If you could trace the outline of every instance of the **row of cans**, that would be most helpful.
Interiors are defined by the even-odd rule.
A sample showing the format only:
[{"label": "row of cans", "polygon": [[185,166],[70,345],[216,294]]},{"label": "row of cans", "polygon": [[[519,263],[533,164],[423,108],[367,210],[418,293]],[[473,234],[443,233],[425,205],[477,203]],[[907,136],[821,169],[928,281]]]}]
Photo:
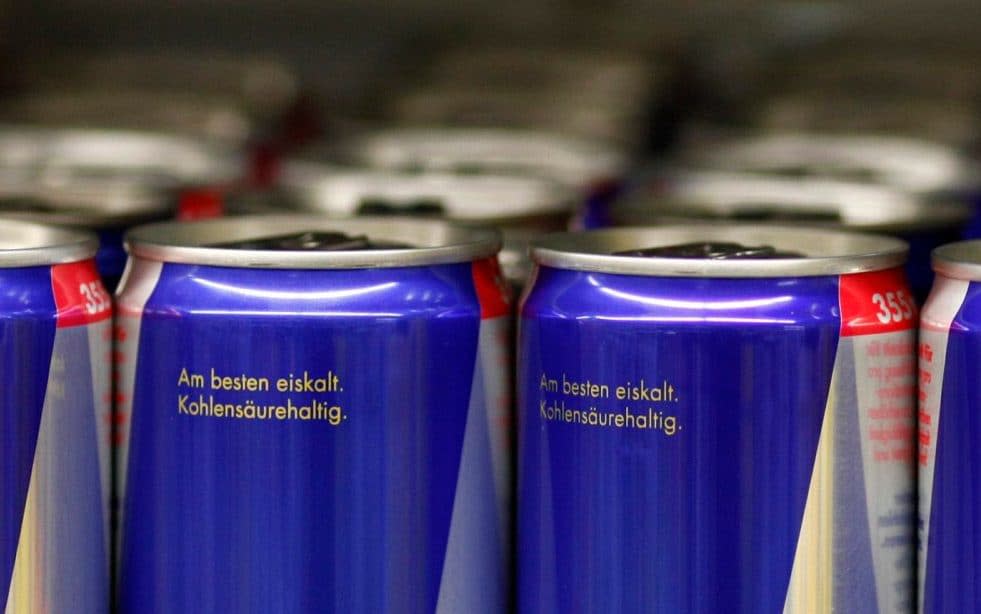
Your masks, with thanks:
[{"label": "row of cans", "polygon": [[939,245],[979,234],[977,167],[955,151],[935,143],[907,139],[793,134],[726,140],[691,150],[679,163],[644,173],[630,173],[630,158],[600,143],[525,130],[453,129],[401,129],[370,132],[342,142],[324,152],[293,158],[282,165],[275,186],[261,190],[243,185],[241,164],[232,153],[191,140],[136,133],[8,128],[0,132],[0,210],[36,221],[87,226],[104,236],[106,248],[99,265],[111,286],[119,279],[125,259],[120,243],[125,227],[176,216],[187,218],[243,213],[300,211],[337,216],[364,214],[412,214],[505,229],[509,276],[519,285],[530,264],[518,254],[535,233],[566,228],[727,221],[789,222],[889,234],[908,240],[912,248],[908,271],[917,299],[923,301],[933,280],[928,253]]},{"label": "row of cans", "polygon": [[[974,420],[978,336],[972,298],[981,267],[978,243],[954,243],[933,253],[938,280],[923,312],[923,333],[917,346],[918,310],[902,271],[908,247],[898,239],[833,231],[751,226],[630,228],[546,236],[532,246],[535,268],[518,310],[517,424],[512,423],[510,294],[497,265],[497,232],[394,218],[344,220],[279,216],[147,225],[128,233],[129,264],[114,307],[94,268],[95,238],[83,233],[4,220],[4,386],[2,564],[5,612],[107,611],[111,568],[117,565],[115,601],[120,612],[285,611],[497,612],[662,611],[914,611],[967,611],[974,605]],[[113,527],[109,512],[113,489],[121,502]],[[116,361],[114,393],[109,372],[109,351]]]}]

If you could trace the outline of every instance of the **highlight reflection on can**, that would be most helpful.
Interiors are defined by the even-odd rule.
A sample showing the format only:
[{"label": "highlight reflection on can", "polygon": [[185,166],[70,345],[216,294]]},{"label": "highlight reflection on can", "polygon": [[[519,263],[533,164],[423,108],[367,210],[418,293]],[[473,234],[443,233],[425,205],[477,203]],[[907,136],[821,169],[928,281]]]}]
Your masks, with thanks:
[{"label": "highlight reflection on can", "polygon": [[532,244],[532,257],[537,265],[520,310],[518,353],[518,604],[522,612],[721,612],[913,611],[915,483],[913,457],[915,307],[901,268],[907,247],[897,239],[830,231],[728,226],[629,228],[545,237]]},{"label": "highlight reflection on can", "polygon": [[978,579],[981,574],[981,561],[978,557],[978,534],[975,529],[979,510],[978,487],[979,482],[978,439],[979,378],[978,293],[981,276],[981,241],[973,240],[946,245],[934,250],[933,263],[938,276],[922,313],[920,329],[919,364],[920,368],[919,439],[920,613],[974,611],[978,602]]},{"label": "highlight reflection on can", "polygon": [[0,391],[0,578],[0,601],[5,612],[108,612],[110,561],[109,497],[110,489],[110,356],[112,304],[93,263],[98,243],[93,234],[5,219],[0,222],[0,367],[5,379]]},{"label": "highlight reflection on can", "polygon": [[[458,611],[497,612],[506,607],[509,497],[508,306],[495,257],[500,241],[496,231],[459,229],[439,222],[365,218],[337,222],[309,216],[255,217],[139,227],[127,236],[132,259],[119,293],[123,394],[119,484],[122,496],[119,608],[122,612],[223,611]],[[201,583],[202,570],[216,570],[211,580]]]}]

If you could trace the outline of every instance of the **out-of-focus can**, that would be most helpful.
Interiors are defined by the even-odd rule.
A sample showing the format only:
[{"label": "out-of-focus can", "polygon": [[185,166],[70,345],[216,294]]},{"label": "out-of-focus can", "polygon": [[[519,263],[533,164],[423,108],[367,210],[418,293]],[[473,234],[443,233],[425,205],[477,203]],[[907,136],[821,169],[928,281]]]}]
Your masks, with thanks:
[{"label": "out-of-focus can", "polygon": [[111,399],[110,358],[112,304],[97,274],[93,259],[98,243],[92,234],[5,219],[0,224],[0,361],[5,382],[0,390],[0,467],[0,600],[6,612],[109,612],[110,536],[109,523]]},{"label": "out-of-focus can", "polygon": [[102,185],[111,180],[138,182],[149,187],[175,190],[185,186],[226,184],[235,181],[242,175],[243,163],[238,154],[227,148],[208,141],[170,134],[119,130],[46,128],[21,125],[0,125],[0,183],[5,190],[46,188],[82,189],[88,184]]},{"label": "out-of-focus can", "polygon": [[[119,612],[280,611],[502,612],[508,605],[509,461],[509,308],[495,257],[500,241],[496,231],[463,229],[428,220],[358,219],[331,222],[321,217],[257,216],[143,226],[128,233],[131,262],[119,292],[121,431],[117,473],[122,500],[118,602]],[[203,583],[201,569],[217,572]]]},{"label": "out-of-focus can", "polygon": [[93,182],[72,189],[66,188],[53,189],[40,187],[34,190],[15,191],[8,193],[0,186],[0,214],[9,218],[25,220],[46,224],[88,229],[98,234],[100,243],[95,262],[104,284],[111,292],[116,288],[124,270],[126,259],[122,238],[125,230],[138,224],[161,220],[173,216],[174,208],[169,194],[126,181],[107,181],[98,186]]},{"label": "out-of-focus can", "polygon": [[890,186],[919,195],[950,194],[972,189],[977,179],[972,163],[954,147],[917,138],[866,134],[791,133],[766,134],[754,137],[730,139],[696,149],[685,155],[693,165],[711,169],[794,177],[814,177],[865,182]]},{"label": "out-of-focus can", "polygon": [[809,226],[821,226],[896,236],[908,242],[910,247],[906,268],[910,284],[917,300],[925,299],[933,280],[929,254],[936,246],[961,239],[971,219],[972,211],[969,205],[952,198],[929,203],[925,198],[887,186],[818,178],[793,178],[711,171],[664,172],[613,206],[611,218],[618,225],[688,224],[694,222],[737,222],[794,223]]},{"label": "out-of-focus can", "polygon": [[914,606],[915,471],[913,460],[915,306],[902,273],[906,244],[893,238],[819,230],[734,225],[729,227],[676,227],[617,229],[545,237],[532,246],[536,269],[520,308],[518,377],[519,421],[518,605],[522,612],[828,612],[832,611],[911,612]]},{"label": "out-of-focus can", "polygon": [[347,163],[413,172],[432,172],[517,174],[544,177],[579,191],[579,211],[572,225],[589,227],[588,220],[603,216],[624,177],[629,172],[630,158],[626,151],[603,141],[576,137],[537,130],[449,127],[445,128],[397,128],[366,133],[342,143],[335,150],[335,155]]},{"label": "out-of-focus can", "polygon": [[585,192],[597,183],[620,178],[627,169],[628,159],[624,152],[603,142],[532,130],[451,127],[447,128],[394,128],[365,133],[339,145],[336,152],[342,159],[366,166],[407,171],[441,171],[459,173],[498,173],[542,176]]},{"label": "out-of-focus can", "polygon": [[522,288],[530,267],[526,254],[529,239],[544,232],[567,229],[575,204],[575,194],[569,188],[551,180],[540,177],[492,174],[462,175],[439,172],[411,174],[381,169],[361,169],[297,161],[284,166],[281,183],[299,209],[340,217],[359,215],[400,215],[442,218],[453,222],[475,226],[496,227],[502,231],[504,242],[500,259],[505,277],[516,288]]},{"label": "out-of-focus can", "polygon": [[975,611],[980,598],[981,559],[979,555],[978,511],[981,507],[981,465],[978,452],[979,426],[977,418],[981,403],[979,368],[981,364],[981,342],[979,338],[979,282],[981,278],[981,241],[975,240],[946,245],[935,250],[933,262],[937,278],[921,317],[919,356],[919,421],[920,613]]},{"label": "out-of-focus can", "polygon": [[491,174],[461,175],[437,172],[429,173],[406,173],[381,169],[355,168],[294,161],[284,167],[281,183],[288,193],[295,197],[297,206],[307,211],[342,217],[361,215],[413,215],[439,217],[468,225],[521,226],[551,230],[564,229],[572,212],[574,196],[567,187],[543,178],[514,175]]}]

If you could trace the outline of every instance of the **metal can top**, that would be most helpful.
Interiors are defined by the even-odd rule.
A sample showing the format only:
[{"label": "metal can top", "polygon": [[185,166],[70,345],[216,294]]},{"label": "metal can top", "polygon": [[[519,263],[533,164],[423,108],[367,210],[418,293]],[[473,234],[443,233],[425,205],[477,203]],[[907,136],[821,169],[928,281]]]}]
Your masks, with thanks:
[{"label": "metal can top", "polygon": [[939,274],[949,277],[972,281],[981,280],[981,239],[961,241],[940,246],[934,249],[932,253],[932,268]]},{"label": "metal can top", "polygon": [[453,127],[449,128],[396,128],[365,134],[341,145],[339,154],[355,163],[376,167],[414,171],[439,171],[473,173],[494,172],[538,175],[548,177],[568,186],[583,187],[593,181],[617,177],[626,169],[627,159],[623,152],[602,142],[533,130]]},{"label": "metal can top", "polygon": [[144,225],[127,232],[124,245],[132,256],[156,261],[244,268],[311,269],[391,268],[467,262],[495,255],[500,250],[501,240],[498,230],[457,226],[437,221],[385,217],[377,218],[369,217],[332,220],[317,216],[289,215],[261,216],[257,215],[183,223],[171,222]]},{"label": "metal can top", "polygon": [[553,234],[534,241],[531,250],[532,259],[538,264],[555,268],[634,275],[678,277],[763,278],[851,274],[901,266],[905,261],[909,247],[904,241],[884,236],[826,230],[779,226],[731,225],[706,225],[620,228],[586,232]]},{"label": "metal can top", "polygon": [[793,223],[844,228],[866,232],[907,233],[939,228],[956,228],[968,222],[973,213],[969,204],[952,201],[934,201],[888,186],[814,178],[798,179],[716,171],[676,171],[663,173],[654,184],[656,189],[638,193],[616,205],[611,213],[616,223],[628,225],[687,222],[694,220]]},{"label": "metal can top", "polygon": [[9,219],[0,219],[0,268],[43,266],[62,263],[75,262],[93,257],[98,249],[98,239],[93,233]]},{"label": "metal can top", "polygon": [[298,199],[298,206],[305,210],[340,216],[350,216],[362,214],[398,214],[437,217],[475,224],[516,223],[528,219],[570,215],[574,199],[568,188],[544,178],[507,175],[457,175],[445,173],[409,174],[379,169],[359,169],[299,161],[285,165],[281,183]]},{"label": "metal can top", "polygon": [[713,169],[798,177],[818,177],[883,184],[919,194],[950,191],[968,187],[973,177],[969,163],[955,148],[931,141],[905,137],[840,134],[778,133],[722,142],[691,152],[688,160],[695,165]]},{"label": "metal can top", "polygon": [[0,187],[0,215],[8,218],[19,219],[41,223],[81,227],[94,230],[130,226],[138,223],[158,220],[172,215],[173,209],[169,192],[149,188],[131,180],[107,180],[66,187],[55,188],[42,186],[35,189],[19,186],[14,191]]},{"label": "metal can top", "polygon": [[42,126],[46,128],[80,126],[90,129],[155,131],[161,133],[204,138],[233,147],[243,146],[255,131],[257,126],[246,110],[237,105],[235,100],[225,99],[195,91],[168,91],[144,90],[119,87],[90,87],[86,89],[77,86],[67,90],[33,92],[8,98],[0,103],[0,119],[5,122]]},{"label": "metal can top", "polygon": [[6,125],[0,127],[0,181],[7,186],[70,186],[91,181],[103,181],[107,178],[127,177],[161,187],[222,183],[237,178],[241,168],[237,156],[228,149],[207,141],[169,134],[118,130],[80,129],[64,129]]}]

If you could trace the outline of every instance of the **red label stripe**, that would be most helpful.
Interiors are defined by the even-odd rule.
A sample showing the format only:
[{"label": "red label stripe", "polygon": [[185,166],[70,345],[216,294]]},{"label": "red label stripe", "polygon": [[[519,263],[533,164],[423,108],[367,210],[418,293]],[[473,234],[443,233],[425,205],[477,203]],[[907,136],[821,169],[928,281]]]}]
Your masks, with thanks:
[{"label": "red label stripe", "polygon": [[492,257],[474,262],[472,266],[472,274],[478,299],[481,307],[481,318],[486,319],[504,316],[511,313],[511,292],[502,274],[497,258]]},{"label": "red label stripe", "polygon": [[877,334],[912,329],[918,321],[918,310],[907,283],[904,273],[900,268],[879,271],[840,276],[839,299],[841,311],[841,336]]},{"label": "red label stripe", "polygon": [[57,327],[62,328],[83,325],[104,320],[112,316],[112,298],[103,285],[93,260],[79,262],[52,266],[51,274],[52,286],[57,312]]}]

